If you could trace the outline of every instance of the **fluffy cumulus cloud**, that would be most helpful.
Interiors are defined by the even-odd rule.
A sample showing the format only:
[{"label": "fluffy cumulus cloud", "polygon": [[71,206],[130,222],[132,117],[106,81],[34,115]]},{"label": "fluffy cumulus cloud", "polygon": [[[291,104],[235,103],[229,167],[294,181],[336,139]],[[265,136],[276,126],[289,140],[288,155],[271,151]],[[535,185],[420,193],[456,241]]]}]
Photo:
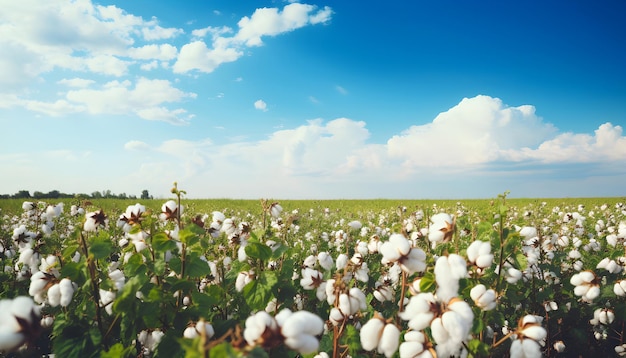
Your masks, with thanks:
[{"label": "fluffy cumulus cloud", "polygon": [[[0,14],[0,46],[12,50],[0,52],[0,63],[15,67],[16,71],[2,71],[3,76],[0,80],[4,84],[27,85],[33,78],[57,68],[67,70],[92,72],[105,75],[120,76],[127,74],[129,66],[134,63],[129,59],[172,59],[176,54],[166,44],[155,50],[150,48],[133,48],[133,44],[138,41],[149,41],[165,39],[181,34],[182,30],[173,28],[169,29],[160,27],[155,19],[146,20],[128,13],[117,7],[96,5],[88,0],[79,1],[53,0],[42,3],[34,0],[3,3],[3,10]],[[144,34],[137,38],[137,33]]]},{"label": "fluffy cumulus cloud", "polygon": [[[221,65],[239,59],[247,47],[261,45],[263,37],[274,36],[306,26],[329,22],[332,12],[328,7],[320,9],[312,5],[297,3],[286,4],[283,8],[264,8],[255,10],[251,16],[245,16],[238,21],[236,31],[227,26],[216,27],[210,26],[193,30],[188,35],[180,28],[161,26],[156,18],[147,19],[129,13],[115,5],[103,6],[88,0],[50,0],[43,3],[35,0],[6,2],[0,14],[0,79],[0,108],[18,107],[52,116],[61,116],[74,113],[109,114],[133,114],[142,119],[163,121],[175,124],[186,123],[193,115],[184,108],[172,108],[168,105],[184,98],[196,98],[194,94],[175,88],[172,81],[145,78],[148,72],[160,69],[180,74],[195,71],[210,73]],[[42,86],[58,84],[63,92],[56,90],[44,91]],[[64,73],[64,79],[53,78],[59,69]],[[143,77],[137,75],[136,71],[143,71]]]},{"label": "fluffy cumulus cloud", "polygon": [[[142,142],[128,142],[125,147],[135,151],[149,149],[176,159],[173,165],[189,175],[176,178],[199,190],[210,179],[213,189],[219,188],[220,193],[200,192],[198,196],[254,197],[266,195],[282,197],[364,197],[432,195],[433,191],[448,187],[448,192],[440,195],[452,197],[466,195],[469,187],[475,187],[483,183],[520,183],[520,189],[529,176],[535,181],[547,180],[544,173],[559,171],[559,164],[570,166],[592,164],[605,168],[616,167],[626,156],[626,140],[621,127],[604,123],[592,134],[561,133],[552,125],[536,115],[533,106],[508,107],[499,99],[486,96],[478,96],[463,100],[457,105],[425,124],[412,126],[383,144],[368,143],[370,134],[365,122],[344,118],[327,121],[315,119],[295,128],[278,130],[262,141],[216,144],[208,140],[195,141],[173,140],[150,146]],[[568,184],[545,186],[551,190],[590,182],[591,172]],[[511,187],[491,188],[477,195],[494,195]],[[416,183],[427,183],[420,192]],[[250,186],[251,174],[256,185]],[[624,176],[622,170],[612,175]],[[163,166],[163,176],[169,171]]]},{"label": "fluffy cumulus cloud", "polygon": [[[320,9],[312,5],[297,3],[292,3],[287,5],[281,10],[277,8],[259,8],[250,17],[245,16],[238,21],[238,30],[231,36],[225,36],[234,32],[230,27],[210,27],[194,30],[192,34],[199,38],[183,46],[173,67],[175,73],[184,73],[195,70],[207,73],[214,71],[221,64],[235,61],[244,55],[244,48],[263,45],[262,38],[266,36],[274,36],[301,28],[305,26],[329,22],[332,16],[332,11],[328,6]],[[211,40],[209,46],[202,38],[210,34]]]}]

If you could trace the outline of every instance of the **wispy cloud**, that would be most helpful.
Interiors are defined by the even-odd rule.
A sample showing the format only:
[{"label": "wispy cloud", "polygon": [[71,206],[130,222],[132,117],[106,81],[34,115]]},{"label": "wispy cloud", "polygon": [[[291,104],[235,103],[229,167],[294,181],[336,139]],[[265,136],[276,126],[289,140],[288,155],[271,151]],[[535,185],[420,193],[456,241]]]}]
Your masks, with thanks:
[{"label": "wispy cloud", "polygon": [[338,92],[343,95],[347,95],[348,93],[348,92],[344,87],[337,85],[336,84],[335,88],[337,91]]}]

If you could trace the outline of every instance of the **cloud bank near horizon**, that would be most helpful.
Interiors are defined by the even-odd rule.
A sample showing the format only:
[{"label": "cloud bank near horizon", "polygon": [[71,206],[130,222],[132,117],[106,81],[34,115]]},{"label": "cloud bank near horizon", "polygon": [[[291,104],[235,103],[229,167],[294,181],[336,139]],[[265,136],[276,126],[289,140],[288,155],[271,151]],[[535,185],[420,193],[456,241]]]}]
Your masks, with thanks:
[{"label": "cloud bank near horizon", "polygon": [[[220,145],[214,144],[208,138],[200,141],[177,140],[160,143],[151,143],[135,140],[127,143],[126,148],[136,155],[157,156],[183,169],[187,176],[177,180],[196,184],[213,177],[212,182],[220,182],[233,190],[238,186],[242,189],[239,196],[254,197],[262,196],[264,191],[279,197],[282,189],[287,196],[292,195],[317,197],[327,195],[342,197],[340,193],[331,193],[334,185],[347,188],[362,185],[407,186],[410,182],[433,181],[454,182],[453,177],[475,180],[482,178],[493,179],[516,176],[558,174],[560,166],[595,165],[608,170],[601,175],[624,175],[625,169],[614,164],[623,164],[626,157],[626,139],[619,124],[603,123],[593,134],[562,132],[536,115],[534,106],[528,105],[509,107],[497,98],[481,95],[466,99],[425,124],[412,126],[383,143],[369,143],[370,133],[365,122],[346,118],[338,118],[325,122],[321,119],[315,119],[295,128],[277,130],[266,139],[253,142],[239,142]],[[223,195],[206,191],[196,195],[219,197]],[[343,196],[358,196],[357,192],[347,193]],[[239,197],[235,190],[227,196]],[[590,172],[586,177],[601,174]],[[161,166],[163,172],[171,170]]]}]

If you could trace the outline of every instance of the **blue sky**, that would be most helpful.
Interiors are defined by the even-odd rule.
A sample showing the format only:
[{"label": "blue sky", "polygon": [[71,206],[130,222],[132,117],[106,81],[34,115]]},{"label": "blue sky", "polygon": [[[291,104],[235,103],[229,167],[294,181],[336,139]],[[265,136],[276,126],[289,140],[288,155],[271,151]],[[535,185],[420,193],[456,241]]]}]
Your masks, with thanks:
[{"label": "blue sky", "polygon": [[516,2],[405,1],[388,3],[368,1],[209,1],[180,3],[161,1],[13,1],[0,0],[0,123],[3,135],[0,141],[1,193],[59,190],[72,193],[104,190],[137,195],[145,188],[158,197],[167,197],[173,181],[196,198],[489,198],[508,190],[516,197],[626,196],[626,65],[626,25],[621,17],[626,10],[624,1]]}]

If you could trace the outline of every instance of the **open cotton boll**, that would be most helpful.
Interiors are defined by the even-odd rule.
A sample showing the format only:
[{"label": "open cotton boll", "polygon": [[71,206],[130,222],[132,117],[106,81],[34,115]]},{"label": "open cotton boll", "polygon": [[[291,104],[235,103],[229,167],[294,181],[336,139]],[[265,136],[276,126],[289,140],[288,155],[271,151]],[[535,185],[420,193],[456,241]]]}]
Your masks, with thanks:
[{"label": "open cotton boll", "polygon": [[61,299],[61,289],[59,283],[56,283],[49,288],[47,292],[47,300],[49,305],[53,307],[55,307],[59,306]]},{"label": "open cotton boll", "polygon": [[302,354],[308,354],[317,351],[319,346],[319,342],[315,336],[321,334],[324,329],[324,322],[316,315],[307,311],[299,311],[292,313],[286,308],[277,314],[276,320],[280,326],[280,331],[285,340],[285,344],[290,348],[297,351]]},{"label": "open cotton boll", "polygon": [[377,348],[383,330],[385,326],[385,321],[377,317],[374,317],[364,324],[359,332],[361,344],[363,349],[367,351],[371,351]]},{"label": "open cotton boll", "polygon": [[384,326],[378,346],[377,352],[384,354],[388,358],[393,356],[396,352],[398,350],[400,334],[400,331],[396,325],[390,323]]},{"label": "open cotton boll", "polygon": [[405,307],[404,311],[397,314],[402,319],[408,322],[408,326],[414,330],[419,331],[429,326],[435,315],[435,313],[430,308],[437,304],[435,297],[432,293],[421,293],[410,298],[409,302]]},{"label": "open cotton boll", "polygon": [[71,302],[73,296],[74,290],[74,288],[72,282],[67,278],[65,278],[60,281],[59,285],[61,297],[59,302],[62,307],[67,307]]}]

